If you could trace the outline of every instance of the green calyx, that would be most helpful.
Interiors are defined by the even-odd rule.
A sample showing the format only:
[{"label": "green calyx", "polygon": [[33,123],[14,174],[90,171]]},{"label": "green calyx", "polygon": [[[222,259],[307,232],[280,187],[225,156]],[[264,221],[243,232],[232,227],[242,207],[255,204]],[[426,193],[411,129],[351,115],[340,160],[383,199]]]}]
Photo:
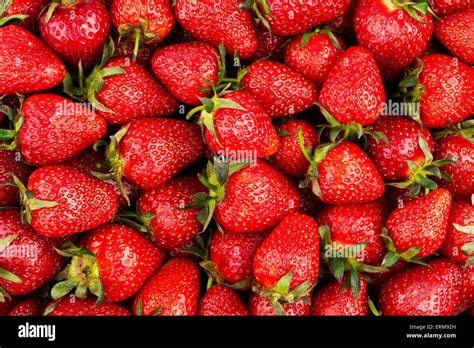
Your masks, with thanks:
[{"label": "green calyx", "polygon": [[395,264],[401,259],[407,262],[427,266],[429,267],[429,264],[425,262],[422,258],[416,256],[420,253],[420,247],[415,247],[411,248],[404,252],[400,253],[397,250],[391,237],[390,237],[387,229],[383,227],[381,236],[384,240],[386,247],[388,251],[384,258],[382,263],[382,267],[389,268]]},{"label": "green calyx", "polygon": [[[134,315],[137,316],[143,316],[143,302],[141,298],[139,298],[136,306]],[[150,314],[152,315],[150,316],[157,316],[161,314],[163,310],[163,308],[164,307],[160,306]]]},{"label": "green calyx", "polygon": [[8,24],[17,24],[21,22],[26,19],[29,15],[20,14],[16,14],[9,16],[4,16],[7,10],[9,9],[13,2],[13,0],[2,0],[0,3],[0,27],[4,26]]},{"label": "green calyx", "polygon": [[[469,243],[464,244],[460,249],[468,258],[465,264],[465,267],[469,266],[474,264],[474,242],[467,242]],[[474,235],[474,225],[467,225],[465,226],[454,223],[453,224],[454,228],[458,231],[466,234],[473,235]]]},{"label": "green calyx", "polygon": [[147,20],[142,18],[138,18],[139,24],[134,24],[126,23],[128,24],[123,24],[118,27],[118,31],[120,35],[121,40],[124,36],[128,40],[133,37],[134,41],[134,47],[133,60],[135,61],[137,57],[139,49],[142,43],[150,44],[159,39],[161,36],[153,32],[149,31],[149,24]]},{"label": "green calyx", "polygon": [[114,222],[121,223],[128,225],[135,229],[144,235],[151,240],[154,241],[156,240],[155,236],[151,227],[152,220],[157,216],[150,212],[146,212],[141,215],[138,211],[134,213],[134,212],[123,210],[122,211],[118,213],[114,219]]},{"label": "green calyx", "polygon": [[[9,281],[15,283],[21,283],[22,281],[20,278],[13,273],[3,268],[0,268],[0,279],[8,280]],[[8,235],[0,240],[0,253],[4,251],[17,237],[17,235]],[[8,293],[2,288],[0,286],[0,302],[4,302],[6,298],[10,298]]]},{"label": "green calyx", "polygon": [[408,116],[415,120],[422,128],[423,126],[420,116],[420,112],[419,107],[421,98],[425,93],[425,87],[419,82],[419,78],[424,68],[424,64],[421,59],[417,58],[417,64],[413,67],[406,70],[404,78],[400,82],[398,86],[398,91],[394,96],[401,99],[408,107]]},{"label": "green calyx", "polygon": [[302,48],[306,46],[312,37],[319,34],[325,34],[331,41],[334,47],[340,51],[343,51],[339,41],[332,30],[328,27],[318,27],[310,31],[303,34],[302,33],[301,39],[302,39],[300,44],[298,48]]},{"label": "green calyx", "polygon": [[51,295],[52,299],[56,300],[61,298],[70,292],[75,288],[75,296],[82,299],[86,298],[89,292],[97,297],[96,305],[102,304],[104,297],[104,290],[99,278],[99,271],[95,255],[87,249],[83,248],[78,248],[69,242],[64,245],[62,250],[55,249],[60,255],[71,258],[69,265],[61,272],[56,279],[60,281],[51,288]]},{"label": "green calyx", "polygon": [[[14,109],[9,106],[4,104],[0,104],[0,112],[7,116],[10,122],[10,129],[0,129],[0,150],[6,150],[13,151],[19,149],[19,144],[18,135],[22,126],[24,122],[24,116],[21,110],[24,100],[24,95],[18,95],[18,99],[20,103],[19,109],[15,111]],[[2,97],[0,101],[4,98]]]},{"label": "green calyx", "polygon": [[440,167],[452,164],[457,166],[457,162],[451,158],[442,159],[438,160],[434,160],[426,140],[420,136],[419,139],[419,148],[423,151],[425,158],[424,163],[418,164],[412,161],[407,161],[408,166],[410,171],[408,180],[402,182],[388,183],[388,185],[403,189],[409,189],[409,196],[413,198],[419,196],[421,189],[424,188],[424,194],[427,194],[431,190],[438,188],[438,184],[429,178],[431,176],[437,177],[445,180],[452,181],[452,178],[444,172],[440,170]]},{"label": "green calyx", "polygon": [[255,14],[257,22],[262,24],[268,29],[270,33],[272,32],[270,23],[265,17],[273,18],[273,16],[269,5],[268,4],[267,0],[247,0],[238,4],[239,8],[249,11],[251,11]]},{"label": "green calyx", "polygon": [[463,137],[472,144],[474,144],[474,120],[468,120],[451,127],[448,127],[434,134],[435,139],[437,140],[444,137],[451,135],[459,135]]},{"label": "green calyx", "polygon": [[421,23],[427,24],[426,23],[420,15],[430,14],[435,17],[437,17],[432,9],[429,0],[392,0],[392,3],[395,7],[404,9],[412,18]]}]

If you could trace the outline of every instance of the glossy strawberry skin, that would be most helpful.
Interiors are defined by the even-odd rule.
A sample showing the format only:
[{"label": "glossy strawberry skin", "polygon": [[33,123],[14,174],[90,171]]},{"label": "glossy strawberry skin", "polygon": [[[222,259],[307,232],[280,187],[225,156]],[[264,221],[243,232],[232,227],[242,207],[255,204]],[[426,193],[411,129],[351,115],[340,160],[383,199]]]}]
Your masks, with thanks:
[{"label": "glossy strawberry skin", "polygon": [[435,149],[433,155],[436,160],[451,157],[455,158],[457,161],[457,166],[451,164],[439,168],[451,176],[453,183],[446,180],[440,180],[440,185],[450,191],[453,196],[457,198],[462,198],[469,199],[474,190],[474,144],[460,135],[448,135],[448,136],[438,139],[435,144]]},{"label": "glossy strawberry skin", "polygon": [[77,71],[80,61],[85,72],[90,70],[100,58],[102,54],[102,49],[108,38],[110,29],[110,21],[107,9],[101,0],[80,0],[70,6],[61,6],[55,9],[48,22],[46,10],[39,19],[39,27],[42,40],[70,67]]},{"label": "glossy strawberry skin", "polygon": [[[19,153],[12,151],[8,151],[0,151],[0,184],[11,179],[11,174],[13,174],[19,178],[21,182],[26,182],[33,169],[23,162],[21,160]],[[0,207],[15,206],[18,204],[18,196],[17,198],[18,189],[13,186],[0,186]]]},{"label": "glossy strawberry skin", "polygon": [[385,225],[398,251],[403,252],[414,247],[420,247],[419,257],[423,257],[431,255],[437,251],[443,242],[446,235],[450,209],[452,199],[450,193],[444,189],[436,189],[426,196],[422,196],[406,203],[403,207],[393,210],[387,220]]},{"label": "glossy strawberry skin", "polygon": [[325,203],[332,204],[342,204],[363,203],[373,201],[381,197],[384,192],[384,184],[382,179],[375,166],[368,157],[357,145],[344,141],[328,152],[328,154],[319,164],[318,182],[321,190],[322,195],[320,199]]},{"label": "glossy strawberry skin", "polygon": [[1,44],[0,69],[0,95],[7,94],[26,94],[44,91],[49,89],[61,83],[66,73],[64,64],[38,39],[24,28],[14,25],[8,25],[0,28],[0,39]]},{"label": "glossy strawberry skin", "polygon": [[319,88],[321,88],[329,73],[335,64],[345,48],[344,42],[338,37],[336,37],[342,50],[338,49],[331,40],[327,34],[322,33],[312,35],[306,44],[302,48],[302,38],[300,37],[292,41],[286,46],[284,56],[285,64],[315,84]]},{"label": "glossy strawberry skin", "polygon": [[474,9],[474,0],[430,0],[434,11],[439,17],[452,14],[456,12],[460,12],[467,9]]},{"label": "glossy strawberry skin", "polygon": [[33,192],[35,199],[57,202],[56,206],[49,208],[44,208],[32,211],[31,225],[36,232],[47,237],[59,237],[82,232],[99,226],[111,220],[116,214],[118,207],[117,197],[112,187],[108,184],[97,179],[65,166],[47,166],[35,170],[28,179],[28,189]]},{"label": "glossy strawberry skin", "polygon": [[54,94],[35,94],[26,99],[21,110],[24,116],[24,122],[19,133],[20,150],[24,158],[30,163],[37,166],[51,165],[60,163],[73,157],[91,146],[105,135],[107,131],[107,126],[105,121],[102,117],[86,107]]},{"label": "glossy strawberry skin", "polygon": [[248,316],[248,311],[235,291],[228,287],[220,285],[214,285],[205,293],[201,301],[198,316]]},{"label": "glossy strawberry skin", "polygon": [[41,316],[43,312],[43,306],[40,300],[35,298],[30,298],[23,301],[18,304],[12,309],[8,315],[11,316]]},{"label": "glossy strawberry skin", "polygon": [[192,177],[187,177],[175,178],[156,189],[142,192],[139,198],[138,207],[141,214],[150,213],[156,216],[151,220],[150,229],[154,236],[156,244],[164,248],[169,249],[177,247],[195,238],[202,229],[202,226],[197,217],[200,208],[185,210],[179,208],[192,204],[191,197],[195,194],[204,190],[204,187],[195,176]]},{"label": "glossy strawberry skin", "polygon": [[314,285],[319,273],[319,253],[320,239],[318,231],[318,226],[315,220],[306,215],[298,213],[293,213],[286,216],[283,220],[270,234],[257,249],[253,263],[253,271],[257,282],[264,288],[273,288],[281,278],[293,269],[293,273],[290,285],[290,291],[307,280]]},{"label": "glossy strawberry skin", "polygon": [[125,70],[127,74],[120,74],[104,78],[104,86],[97,95],[97,100],[113,112],[101,112],[101,114],[107,121],[110,125],[123,125],[133,119],[145,117],[166,117],[172,115],[178,107],[178,102],[161,84],[157,82],[149,72],[143,67],[127,57],[117,57],[112,59],[105,65],[104,69],[115,67],[119,67]]},{"label": "glossy strawberry skin", "polygon": [[31,32],[36,33],[38,29],[38,24],[37,20],[42,11],[50,2],[49,0],[38,0],[34,1],[28,0],[13,0],[11,5],[6,11],[2,17],[6,17],[18,14],[28,15],[29,16],[22,21],[17,24]]},{"label": "glossy strawberry skin", "polygon": [[224,232],[224,234],[214,233],[210,246],[210,260],[215,263],[217,270],[222,277],[230,283],[235,284],[248,279],[250,285],[253,275],[252,265],[255,254],[258,248],[266,237],[267,233],[232,233]]},{"label": "glossy strawberry skin", "polygon": [[161,307],[162,311],[159,315],[168,316],[194,316],[198,314],[200,285],[200,271],[198,266],[192,261],[188,259],[179,258],[169,260],[142,288],[135,298],[132,309],[135,314],[137,308],[137,304],[141,299],[143,315],[150,315]]},{"label": "glossy strawberry skin", "polygon": [[419,141],[420,137],[424,138],[431,153],[434,149],[433,137],[427,128],[422,129],[414,120],[407,117],[398,117],[388,116],[378,118],[372,126],[374,131],[381,132],[388,138],[389,145],[382,141],[377,142],[373,137],[369,137],[369,142],[368,153],[382,177],[386,180],[407,180],[410,175],[410,170],[407,161],[411,161],[417,164],[423,164],[426,159],[424,154],[419,145]]},{"label": "glossy strawberry skin", "polygon": [[304,120],[292,120],[279,126],[279,131],[284,133],[280,138],[281,146],[279,150],[272,158],[276,166],[287,176],[302,177],[306,174],[309,164],[302,151],[299,144],[298,133],[300,127],[305,148],[311,147],[313,150],[319,145],[318,134],[314,127],[308,122]]},{"label": "glossy strawberry skin", "polygon": [[64,258],[55,252],[54,247],[60,248],[64,240],[58,239],[45,238],[39,235],[30,227],[22,223],[20,217],[20,211],[16,209],[9,209],[0,211],[0,239],[16,234],[16,238],[0,253],[0,267],[5,269],[19,277],[23,281],[20,283],[14,283],[0,278],[0,286],[4,288],[9,294],[16,295],[25,295],[39,288],[54,278],[61,270],[64,264]]},{"label": "glossy strawberry skin", "polygon": [[186,0],[177,0],[174,9],[176,19],[186,31],[190,33],[197,39],[208,43],[216,47],[223,43],[227,52],[231,55],[238,53],[239,57],[245,59],[250,57],[257,50],[257,40],[251,12],[239,8],[238,5],[244,2],[243,0],[201,0],[197,2]]},{"label": "glossy strawberry skin", "polygon": [[238,233],[249,232],[264,232],[276,226],[283,218],[287,214],[299,210],[300,200],[299,193],[295,186],[281,173],[261,160],[256,162],[233,174],[229,179],[226,185],[225,196],[223,200],[216,208],[214,215],[216,222],[225,230]]},{"label": "glossy strawberry skin", "polygon": [[458,314],[473,306],[474,304],[474,267],[472,264],[466,266],[462,268],[462,285],[460,293],[460,301],[458,309]]},{"label": "glossy strawberry skin", "polygon": [[[153,56],[151,64],[153,71],[157,77],[178,100],[190,105],[197,105],[201,104],[200,98],[205,97],[209,97],[212,91],[212,85],[216,84],[218,80],[219,60],[219,54],[216,49],[202,42],[192,42],[190,43],[181,43],[169,45],[157,50]],[[209,92],[203,92],[206,88]]]},{"label": "glossy strawberry skin", "polygon": [[341,55],[332,69],[329,73],[320,92],[319,101],[331,114],[335,119],[341,123],[346,123],[355,122],[365,126],[374,122],[380,115],[383,109],[385,101],[385,92],[381,77],[376,64],[370,52],[364,48],[359,46],[355,46],[350,48]]},{"label": "glossy strawberry skin", "polygon": [[302,76],[289,68],[283,64],[266,60],[253,63],[248,67],[248,71],[241,81],[243,89],[254,95],[269,115],[273,118],[282,118],[286,116],[293,115],[310,108],[317,99],[318,93],[316,87]]},{"label": "glossy strawberry skin", "polygon": [[92,298],[81,299],[74,296],[65,296],[59,300],[50,302],[47,307],[55,307],[47,316],[130,316],[130,312],[125,308],[117,304],[108,302],[104,302],[99,305],[96,305],[96,299]]},{"label": "glossy strawberry skin", "polygon": [[433,20],[430,14],[423,15],[419,14],[423,22],[417,21],[411,17],[406,10],[394,6],[391,1],[377,0],[363,0],[358,2],[354,19],[354,23],[358,44],[366,48],[371,51],[383,77],[390,80],[401,74],[427,47],[433,31]]},{"label": "glossy strawberry skin", "polygon": [[430,267],[419,265],[411,267],[394,275],[382,286],[379,296],[379,310],[386,316],[449,316],[456,315],[460,299],[460,292],[462,281],[462,271],[460,266],[447,259],[436,259],[430,262]]},{"label": "glossy strawberry skin", "polygon": [[[249,305],[249,311],[250,315],[255,316],[277,316],[271,304],[268,300],[256,293],[253,293],[250,298]],[[311,304],[306,303],[301,299],[292,304],[282,304],[283,308],[287,316],[311,316]]]},{"label": "glossy strawberry skin", "polygon": [[218,109],[213,116],[214,127],[219,142],[217,142],[211,132],[206,128],[205,133],[206,142],[209,148],[214,152],[230,157],[238,157],[233,160],[238,160],[242,158],[264,158],[272,155],[279,149],[280,144],[276,129],[273,125],[271,119],[255,98],[250,94],[244,91],[236,91],[225,95],[222,99],[232,100],[241,106],[244,110],[239,110],[226,108]]},{"label": "glossy strawberry skin", "polygon": [[135,186],[144,190],[156,188],[169,180],[179,172],[197,160],[202,154],[204,147],[199,128],[189,123],[180,120],[157,118],[141,118],[131,122],[127,133],[121,141],[118,150],[123,162],[123,172],[126,179]]}]

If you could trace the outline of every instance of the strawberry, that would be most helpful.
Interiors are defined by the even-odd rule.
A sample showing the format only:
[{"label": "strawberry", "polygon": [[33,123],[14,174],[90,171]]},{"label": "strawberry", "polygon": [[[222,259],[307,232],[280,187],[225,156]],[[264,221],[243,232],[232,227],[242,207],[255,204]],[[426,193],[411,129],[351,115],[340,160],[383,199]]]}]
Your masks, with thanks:
[{"label": "strawberry", "polygon": [[5,151],[0,151],[0,207],[12,206],[16,206],[18,202],[17,195],[19,189],[13,186],[5,185],[1,186],[1,184],[10,179],[12,174],[18,177],[23,183],[27,180],[33,169],[21,161],[20,154],[12,151],[3,150]]},{"label": "strawberry", "polygon": [[444,17],[435,23],[435,30],[434,32],[436,37],[451,53],[467,64],[472,65],[474,64],[474,37],[472,33],[474,32],[474,8],[472,9],[457,13]]},{"label": "strawberry", "polygon": [[358,44],[368,49],[372,54],[384,78],[392,80],[402,73],[427,47],[433,32],[433,20],[428,1],[408,2],[403,2],[392,0],[360,0],[357,5],[354,20],[354,25]]},{"label": "strawberry", "polygon": [[269,59],[279,61],[282,55],[282,51],[287,40],[287,37],[277,36],[273,34],[262,24],[256,26],[256,33],[257,41],[258,45],[256,50],[249,60],[254,61],[265,59]]},{"label": "strawberry", "polygon": [[102,138],[107,132],[106,121],[92,110],[83,105],[75,103],[63,97],[52,94],[36,94],[27,98],[17,116],[13,118],[14,130],[10,131],[10,139],[4,139],[9,142],[6,148],[11,149],[18,148],[25,160],[36,166],[41,166],[57,164],[76,156]]},{"label": "strawberry", "polygon": [[205,293],[201,301],[198,316],[248,316],[248,311],[235,291],[228,287],[220,285],[214,285]]},{"label": "strawberry", "polygon": [[325,29],[316,29],[297,38],[292,40],[285,48],[284,58],[285,64],[315,84],[319,88],[321,88],[329,73],[345,49],[345,44],[340,38],[329,30]]},{"label": "strawberry", "polygon": [[404,78],[399,85],[400,92],[405,102],[414,103],[419,103],[419,110],[416,110],[411,116],[424,126],[430,128],[443,128],[455,125],[470,117],[474,112],[474,90],[472,87],[474,83],[474,69],[458,61],[458,59],[440,54],[428,54],[421,58],[415,66],[407,71]]},{"label": "strawberry", "polygon": [[186,250],[190,250],[189,249],[195,250],[195,249],[199,250],[203,252],[202,248],[196,240],[197,239],[193,239],[177,247],[164,250],[166,251],[166,255],[168,259],[175,258],[189,258],[195,261],[199,261],[201,259],[200,255],[199,258],[195,253],[191,253]]},{"label": "strawberry", "polygon": [[199,268],[193,261],[183,258],[170,259],[145,285],[144,285],[136,296],[133,304],[132,311],[137,315],[194,316],[198,314],[200,285],[200,275]]},{"label": "strawberry", "polygon": [[[118,35],[113,37],[115,49],[114,53],[114,57],[124,57],[133,58],[134,54],[135,44],[132,40],[121,40],[121,37]],[[150,68],[152,58],[156,50],[158,45],[144,45],[139,48],[137,55],[135,58],[135,62],[145,67]]]},{"label": "strawberry", "polygon": [[456,12],[460,12],[465,10],[474,8],[474,0],[430,0],[434,11],[438,16],[443,16],[452,14]]},{"label": "strawberry", "polygon": [[281,148],[272,158],[275,164],[285,175],[290,176],[301,177],[305,175],[308,169],[308,162],[300,148],[298,133],[301,129],[301,134],[305,148],[314,149],[319,145],[318,136],[317,132],[311,124],[304,120],[292,120],[279,126],[279,131],[282,135],[280,136]]},{"label": "strawberry", "polygon": [[454,260],[463,265],[471,258],[470,262],[474,261],[474,208],[470,201],[460,200],[453,202],[450,213],[446,236],[440,249],[441,254]]},{"label": "strawberry", "polygon": [[158,78],[176,98],[185,103],[191,105],[198,105],[201,103],[200,98],[210,96],[212,89],[211,87],[218,82],[218,76],[221,63],[218,51],[212,47],[202,42],[193,42],[189,43],[172,44],[157,50],[153,56],[151,64],[153,71]]},{"label": "strawberry", "polygon": [[298,213],[287,214],[283,220],[269,235],[258,248],[253,263],[253,271],[257,285],[254,290],[270,300],[277,314],[285,313],[280,303],[293,303],[297,300],[306,296],[316,282],[319,272],[319,252],[320,240],[316,221],[306,215]]},{"label": "strawberry", "polygon": [[89,71],[101,57],[103,45],[107,42],[110,29],[110,21],[107,9],[101,0],[66,0],[61,3],[57,2],[53,2],[47,10],[43,12],[39,20],[39,26],[41,38],[58,56],[63,61],[74,70],[77,70],[80,62],[83,69]]},{"label": "strawberry", "polygon": [[64,258],[55,252],[55,247],[59,247],[64,240],[45,238],[39,235],[30,227],[22,223],[20,217],[20,211],[16,209],[0,210],[0,290],[0,299],[3,300],[5,291],[13,295],[22,295],[27,294],[39,288],[54,278],[59,272],[63,266],[64,262]]},{"label": "strawberry", "polygon": [[13,182],[20,188],[20,197],[24,210],[21,218],[31,225],[36,232],[46,237],[59,237],[82,232],[94,228],[111,220],[117,212],[118,204],[116,194],[111,186],[93,177],[84,174],[66,166],[47,166],[36,170],[29,176],[27,189],[16,177]]},{"label": "strawberry", "polygon": [[349,8],[350,0],[317,0],[313,1],[293,0],[255,0],[254,10],[261,21],[267,24],[267,26],[275,35],[288,36],[301,34],[316,26],[326,23],[342,15]]},{"label": "strawberry", "polygon": [[186,31],[190,33],[197,39],[208,43],[216,47],[223,43],[227,52],[232,55],[238,54],[239,57],[244,59],[248,58],[254,54],[257,48],[257,39],[251,13],[238,7],[246,1],[244,0],[201,0],[197,1],[187,0],[175,0],[174,11],[176,19]]},{"label": "strawberry", "polygon": [[2,43],[0,61],[0,95],[7,94],[23,94],[39,92],[47,90],[59,84],[63,79],[66,73],[64,64],[38,39],[24,28],[14,25],[8,25],[4,27],[0,27],[0,42]]},{"label": "strawberry", "polygon": [[[256,293],[254,293],[250,296],[249,307],[249,311],[250,315],[255,316],[273,316],[277,315],[270,301]],[[307,299],[310,300],[306,302],[302,299],[300,299],[295,302],[290,304],[286,303],[282,304],[284,311],[287,316],[311,316],[311,299]]]},{"label": "strawberry", "polygon": [[318,290],[313,298],[313,316],[367,316],[369,312],[367,290],[367,285],[364,277],[360,276],[361,290],[357,297],[354,298],[349,288],[344,288],[344,282],[339,282],[335,280],[325,285]]},{"label": "strawberry", "polygon": [[12,309],[8,315],[11,316],[41,316],[43,312],[43,306],[40,300],[36,298],[27,298],[29,299],[24,300],[18,304]]},{"label": "strawberry", "polygon": [[162,264],[165,256],[163,251],[131,227],[115,224],[106,224],[89,232],[81,242],[79,249],[73,245],[66,245],[59,253],[67,257],[71,257],[71,261],[62,273],[57,279],[62,281],[52,286],[51,297],[56,300],[67,294],[76,287],[75,296],[82,299],[86,299],[88,291],[98,297],[97,303],[101,303],[103,300],[111,302],[120,302],[136,294],[140,288],[146,281]]},{"label": "strawberry", "polygon": [[192,203],[190,198],[195,194],[202,191],[204,187],[195,176],[187,177],[175,178],[156,189],[142,192],[139,197],[138,208],[141,215],[141,220],[145,223],[146,231],[150,233],[156,244],[164,248],[169,249],[177,247],[195,238],[198,233],[202,230],[202,226],[197,217],[199,208],[184,210],[181,208]]},{"label": "strawberry", "polygon": [[379,296],[379,307],[383,315],[388,316],[451,316],[457,314],[457,308],[459,304],[462,278],[461,267],[447,259],[435,259],[430,262],[430,267],[419,265],[409,268],[398,273],[393,276],[382,286]]},{"label": "strawberry", "polygon": [[248,92],[254,95],[269,115],[273,118],[282,118],[286,116],[296,114],[310,108],[317,99],[318,92],[315,86],[298,73],[292,70],[283,64],[267,60],[263,60],[252,64],[241,72],[241,86]]},{"label": "strawberry", "polygon": [[117,304],[107,302],[97,305],[95,300],[91,298],[81,299],[74,296],[68,296],[55,301],[50,302],[45,309],[44,315],[51,316],[130,316],[130,312],[125,308]]},{"label": "strawberry", "polygon": [[319,99],[319,103],[326,108],[331,115],[340,123],[357,123],[364,126],[373,123],[380,115],[383,109],[385,101],[385,93],[380,74],[376,64],[370,52],[364,48],[359,46],[355,46],[350,48],[341,55],[332,69],[329,73],[320,92]]},{"label": "strawberry", "polygon": [[[42,11],[50,2],[50,0],[38,0],[34,1],[28,0],[4,0],[0,8],[0,23],[3,21],[7,21],[9,17],[14,17],[10,19],[18,18],[22,20],[17,24],[22,27],[23,27],[31,32],[36,33],[38,30],[38,26],[37,19]],[[24,18],[19,16],[26,16]]]},{"label": "strawberry", "polygon": [[460,300],[458,312],[462,312],[474,305],[474,265],[468,263],[462,270],[462,285],[460,293]]}]

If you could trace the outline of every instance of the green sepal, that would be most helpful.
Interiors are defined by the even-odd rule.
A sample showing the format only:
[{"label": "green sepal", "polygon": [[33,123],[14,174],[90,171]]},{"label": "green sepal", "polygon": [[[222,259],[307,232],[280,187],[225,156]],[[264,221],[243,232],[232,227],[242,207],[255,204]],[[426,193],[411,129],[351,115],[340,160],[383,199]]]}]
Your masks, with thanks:
[{"label": "green sepal", "polygon": [[0,279],[2,279],[15,283],[22,283],[22,280],[17,276],[13,273],[3,268],[0,268]]}]

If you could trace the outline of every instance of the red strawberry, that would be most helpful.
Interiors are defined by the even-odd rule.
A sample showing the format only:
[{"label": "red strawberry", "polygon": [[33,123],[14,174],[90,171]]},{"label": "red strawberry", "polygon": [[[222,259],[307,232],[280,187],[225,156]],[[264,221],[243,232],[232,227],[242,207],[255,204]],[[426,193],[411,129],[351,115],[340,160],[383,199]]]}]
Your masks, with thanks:
[{"label": "red strawberry", "polygon": [[474,305],[474,264],[467,264],[462,270],[462,285],[460,293],[460,300],[458,312],[462,312]]},{"label": "red strawberry", "polygon": [[12,309],[8,315],[11,316],[41,316],[43,312],[43,306],[40,300],[35,298],[30,298],[21,302]]},{"label": "red strawberry", "polygon": [[318,93],[316,87],[302,76],[289,68],[283,64],[266,60],[253,63],[242,72],[244,75],[241,81],[242,87],[248,92],[254,95],[269,115],[273,118],[282,118],[286,116],[296,114],[310,108],[317,99]]},{"label": "red strawberry", "polygon": [[183,258],[177,258],[169,261],[145,284],[135,298],[132,309],[133,313],[140,315],[187,316],[194,316],[198,314],[200,285],[200,274],[199,267],[193,261]]},{"label": "red strawberry", "polygon": [[142,192],[139,198],[138,204],[138,208],[148,232],[151,234],[156,244],[164,248],[169,249],[177,247],[195,238],[202,229],[202,224],[196,219],[199,212],[199,208],[184,210],[181,208],[192,203],[190,198],[195,194],[202,191],[204,187],[195,176],[187,177],[175,178],[156,189]]},{"label": "red strawberry", "polygon": [[68,0],[61,3],[52,3],[46,12],[45,10],[39,19],[40,34],[43,41],[70,67],[75,70],[78,68],[80,62],[84,70],[89,71],[101,57],[103,45],[107,42],[110,29],[110,21],[107,9],[101,0]]},{"label": "red strawberry", "polygon": [[0,28],[1,55],[0,60],[0,95],[7,94],[24,94],[38,92],[47,90],[61,83],[65,75],[66,71],[64,65],[43,43],[27,30],[15,25],[8,25]]},{"label": "red strawberry", "polygon": [[385,93],[379,71],[375,62],[370,52],[362,47],[355,46],[350,48],[341,55],[327,77],[320,92],[319,101],[339,123],[357,123],[364,126],[373,123],[380,115],[384,107],[385,99]]},{"label": "red strawberry", "polygon": [[3,20],[8,17],[13,16],[22,15],[27,16],[17,25],[21,26],[30,31],[36,33],[38,29],[37,19],[42,11],[50,2],[50,0],[38,0],[34,1],[28,0],[5,0],[2,4],[2,10],[7,10],[2,13],[0,11],[0,19]]},{"label": "red strawberry", "polygon": [[313,316],[367,316],[369,312],[367,290],[367,285],[365,280],[361,275],[360,277],[361,290],[358,296],[354,298],[353,294],[349,288],[343,289],[344,282],[340,282],[334,280],[319,289],[313,298]]},{"label": "red strawberry", "polygon": [[470,201],[459,200],[452,203],[446,237],[441,246],[440,251],[443,255],[452,259],[463,265],[468,261],[468,258],[474,257],[474,208]]},{"label": "red strawberry", "polygon": [[329,73],[342,53],[345,49],[345,44],[341,39],[330,31],[325,29],[319,30],[319,29],[303,35],[293,40],[286,46],[284,58],[285,64],[296,71],[315,84],[319,88],[321,88]]},{"label": "red strawberry", "polygon": [[279,61],[282,55],[282,51],[287,39],[286,37],[278,36],[273,34],[262,24],[256,26],[256,35],[258,44],[257,49],[254,54],[248,59],[252,61],[257,61],[263,59],[270,59],[274,60]]},{"label": "red strawberry", "polygon": [[452,14],[456,12],[460,12],[464,10],[474,8],[474,0],[430,0],[434,11],[438,16],[443,16]]},{"label": "red strawberry", "polygon": [[58,237],[83,232],[101,225],[111,220],[117,212],[118,204],[116,194],[111,186],[97,179],[65,166],[47,166],[34,171],[29,178],[27,190],[18,180],[14,181],[21,189],[21,200],[25,210],[24,219],[40,234],[47,237]]},{"label": "red strawberry", "polygon": [[39,235],[30,227],[22,223],[20,217],[20,211],[16,209],[9,209],[5,210],[0,210],[0,268],[2,272],[0,279],[0,288],[13,295],[22,295],[27,294],[39,288],[54,278],[59,272],[63,266],[64,262],[64,258],[55,252],[55,247],[60,247],[63,242],[63,239],[53,239],[45,238]]},{"label": "red strawberry", "polygon": [[[255,316],[273,316],[277,315],[270,301],[256,293],[253,293],[250,298],[249,305],[249,311],[250,315]],[[287,316],[311,316],[311,298],[308,303],[303,300],[304,299],[300,299],[295,302],[290,304],[282,304],[284,311]]]},{"label": "red strawberry", "polygon": [[97,305],[95,300],[92,298],[81,299],[74,296],[67,296],[59,300],[50,302],[46,308],[44,315],[51,316],[130,316],[130,312],[125,308],[117,304],[107,302]]},{"label": "red strawberry", "polygon": [[202,298],[199,310],[199,316],[248,316],[248,312],[238,295],[235,291],[228,287],[220,285],[215,285],[208,289]]},{"label": "red strawberry", "polygon": [[319,144],[317,131],[314,128],[310,123],[304,120],[292,120],[279,126],[279,132],[283,134],[280,136],[281,148],[272,158],[275,164],[285,175],[290,176],[301,177],[305,175],[308,169],[309,164],[300,147],[298,133],[300,128],[304,146],[307,148],[315,149]]},{"label": "red strawberry", "polygon": [[257,48],[257,40],[252,16],[250,12],[240,8],[239,5],[244,3],[244,0],[202,0],[198,1],[182,0],[175,0],[174,11],[176,18],[183,28],[199,40],[206,42],[216,47],[223,43],[227,52],[233,55],[237,53],[240,58],[248,58],[254,54]]},{"label": "red strawberry", "polygon": [[419,265],[409,268],[398,273],[393,276],[382,286],[379,297],[379,307],[382,315],[389,316],[449,316],[456,315],[460,299],[460,293],[462,278],[461,271],[461,267],[447,259],[436,259],[430,262],[430,267]]},{"label": "red strawberry", "polygon": [[433,19],[430,13],[429,3],[425,1],[420,3],[377,0],[360,0],[357,6],[354,21],[358,44],[371,51],[384,78],[393,79],[402,73],[427,47],[433,31]]},{"label": "red strawberry", "polygon": [[81,248],[69,246],[62,250],[61,254],[72,258],[63,276],[57,278],[60,282],[52,287],[51,293],[52,299],[58,299],[69,293],[72,289],[76,288],[75,295],[80,298],[85,299],[88,291],[98,297],[97,303],[104,301],[120,302],[136,294],[149,277],[160,267],[164,260],[164,252],[137,231],[127,226],[115,224],[106,224],[89,232],[80,243]]},{"label": "red strawberry", "polygon": [[[0,185],[6,181],[11,179],[11,173],[20,178],[18,179],[25,183],[33,169],[21,161],[20,154],[12,151],[5,151],[0,151]],[[17,205],[18,202],[17,195],[19,189],[13,186],[5,185],[0,187],[0,207],[13,206]]]},{"label": "red strawberry", "polygon": [[467,64],[474,65],[474,8],[472,9],[457,13],[444,17],[435,23],[435,34],[437,39],[454,55],[459,58]]},{"label": "red strawberry", "polygon": [[[451,196],[447,190],[443,189],[437,189],[424,196],[420,197],[406,203],[403,207],[394,209],[389,216],[385,225],[397,251],[406,255],[408,260],[414,256],[423,257],[431,255],[437,251],[443,242],[446,235],[450,209],[451,205]],[[398,256],[394,259],[398,260]]]}]

